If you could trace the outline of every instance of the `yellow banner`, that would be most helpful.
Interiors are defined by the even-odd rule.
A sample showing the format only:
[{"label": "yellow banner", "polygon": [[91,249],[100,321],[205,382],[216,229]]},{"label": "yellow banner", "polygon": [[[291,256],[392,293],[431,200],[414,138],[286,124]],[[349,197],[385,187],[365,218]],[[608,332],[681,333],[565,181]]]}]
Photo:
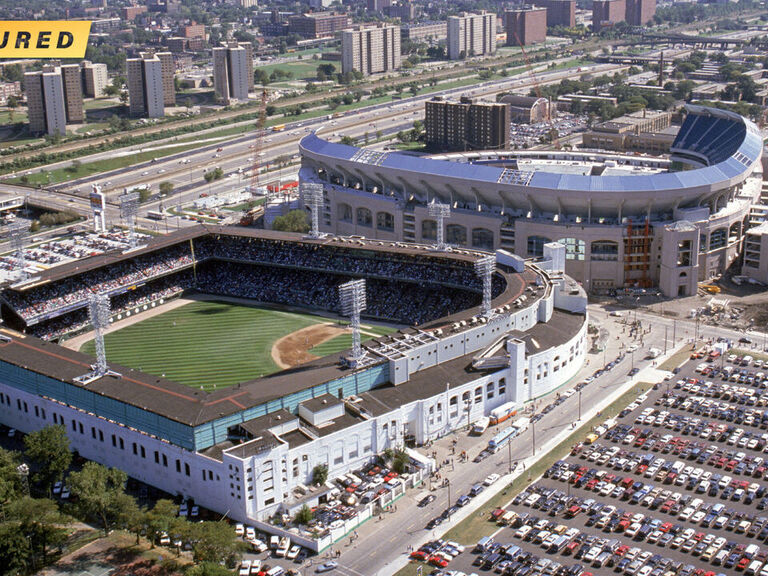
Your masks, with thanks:
[{"label": "yellow banner", "polygon": [[0,21],[0,58],[84,58],[92,22],[88,21]]}]

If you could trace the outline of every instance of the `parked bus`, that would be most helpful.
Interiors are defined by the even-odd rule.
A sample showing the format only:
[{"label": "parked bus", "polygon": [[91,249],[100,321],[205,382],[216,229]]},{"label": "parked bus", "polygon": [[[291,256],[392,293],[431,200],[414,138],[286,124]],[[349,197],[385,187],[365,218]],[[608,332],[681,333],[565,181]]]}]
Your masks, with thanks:
[{"label": "parked bus", "polygon": [[474,423],[472,430],[472,434],[477,435],[481,435],[485,432],[489,425],[490,421],[489,417],[482,417],[478,421]]},{"label": "parked bus", "polygon": [[488,445],[488,450],[493,453],[497,452],[501,448],[513,439],[517,435],[518,431],[515,427],[507,427],[491,439]]},{"label": "parked bus", "polygon": [[490,425],[496,425],[516,415],[517,413],[517,406],[515,402],[509,402],[501,405],[491,411],[490,418]]},{"label": "parked bus", "polygon": [[155,220],[163,220],[166,218],[166,214],[164,212],[160,211],[152,210],[148,210],[147,213],[147,218]]}]

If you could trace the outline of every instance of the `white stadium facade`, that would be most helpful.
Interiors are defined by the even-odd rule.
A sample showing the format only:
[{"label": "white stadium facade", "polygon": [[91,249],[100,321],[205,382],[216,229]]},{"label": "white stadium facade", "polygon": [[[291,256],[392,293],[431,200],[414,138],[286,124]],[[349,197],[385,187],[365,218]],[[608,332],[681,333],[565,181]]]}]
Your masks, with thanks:
[{"label": "white stadium facade", "polygon": [[588,292],[625,287],[658,287],[665,295],[673,297],[695,294],[697,283],[723,273],[739,254],[749,220],[750,207],[760,201],[763,141],[758,128],[751,121],[729,111],[690,105],[667,159],[584,151],[472,152],[423,157],[391,152],[379,152],[328,142],[313,132],[300,142],[302,161],[300,181],[324,184],[325,204],[321,227],[325,232],[385,240],[432,243],[436,237],[436,223],[427,210],[431,201],[450,205],[452,211],[444,227],[445,240],[454,246],[483,250],[503,250],[523,258],[540,258],[547,242],[559,242],[566,246],[566,273],[581,283]]}]

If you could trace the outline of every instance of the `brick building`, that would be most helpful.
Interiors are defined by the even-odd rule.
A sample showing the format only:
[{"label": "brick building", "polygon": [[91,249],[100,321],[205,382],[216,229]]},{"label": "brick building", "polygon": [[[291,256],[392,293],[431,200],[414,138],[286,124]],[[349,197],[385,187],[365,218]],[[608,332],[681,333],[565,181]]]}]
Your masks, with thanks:
[{"label": "brick building", "polygon": [[507,37],[506,46],[525,46],[545,41],[547,28],[547,8],[526,7],[518,9],[505,11],[505,25]]}]

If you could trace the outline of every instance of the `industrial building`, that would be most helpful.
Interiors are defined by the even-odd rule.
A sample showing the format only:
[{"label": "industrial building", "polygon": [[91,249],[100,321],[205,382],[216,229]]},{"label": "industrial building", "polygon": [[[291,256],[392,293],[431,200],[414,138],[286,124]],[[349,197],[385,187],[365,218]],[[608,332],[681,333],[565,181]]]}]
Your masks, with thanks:
[{"label": "industrial building", "polygon": [[464,14],[449,17],[447,25],[447,50],[449,59],[454,60],[470,57],[494,54],[496,50],[496,14],[484,12],[476,14]]}]

